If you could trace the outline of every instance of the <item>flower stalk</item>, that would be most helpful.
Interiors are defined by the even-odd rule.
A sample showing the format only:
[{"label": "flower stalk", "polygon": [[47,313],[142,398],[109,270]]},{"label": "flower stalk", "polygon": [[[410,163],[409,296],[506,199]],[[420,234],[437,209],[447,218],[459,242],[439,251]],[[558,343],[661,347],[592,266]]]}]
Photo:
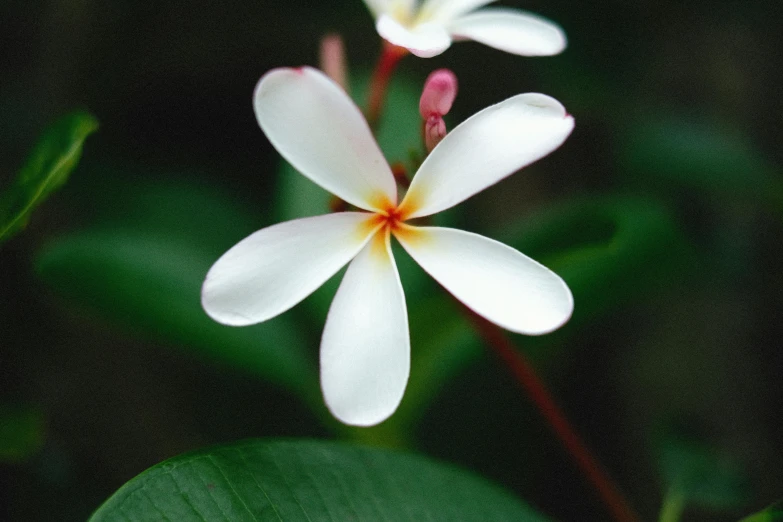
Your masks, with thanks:
[{"label": "flower stalk", "polygon": [[384,42],[381,54],[372,75],[369,90],[366,112],[366,118],[372,130],[376,130],[382,111],[387,89],[391,78],[401,58],[408,54],[407,49],[385,42]]},{"label": "flower stalk", "polygon": [[592,486],[616,522],[639,522],[639,517],[625,498],[619,488],[577,434],[527,358],[512,343],[499,328],[460,303],[460,307],[486,343],[506,365],[520,386],[525,389],[529,397]]},{"label": "flower stalk", "polygon": [[344,44],[342,39],[339,34],[331,33],[323,37],[320,43],[319,52],[319,59],[320,69],[330,78],[343,88],[347,92],[349,92],[348,71]]}]

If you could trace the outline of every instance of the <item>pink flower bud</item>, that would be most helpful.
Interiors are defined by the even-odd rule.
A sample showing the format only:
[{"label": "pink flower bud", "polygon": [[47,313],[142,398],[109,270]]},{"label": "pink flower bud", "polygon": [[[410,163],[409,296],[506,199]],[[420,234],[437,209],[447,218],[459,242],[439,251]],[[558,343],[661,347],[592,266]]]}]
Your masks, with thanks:
[{"label": "pink flower bud", "polygon": [[424,136],[425,146],[428,152],[431,152],[440,141],[446,136],[447,132],[446,126],[444,121],[440,116],[433,114],[425,121],[423,132]]},{"label": "pink flower bud", "polygon": [[457,93],[457,79],[454,73],[447,69],[439,69],[430,74],[425,82],[423,92],[420,101],[420,113],[423,119],[427,120],[433,114],[442,116],[448,113],[452,105]]}]

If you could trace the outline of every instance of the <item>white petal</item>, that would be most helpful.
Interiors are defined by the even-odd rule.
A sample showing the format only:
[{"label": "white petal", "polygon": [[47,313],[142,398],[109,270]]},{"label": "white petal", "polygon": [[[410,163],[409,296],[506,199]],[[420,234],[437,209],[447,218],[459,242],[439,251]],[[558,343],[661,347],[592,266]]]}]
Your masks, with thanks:
[{"label": "white petal", "polygon": [[320,356],[321,384],[326,404],[335,417],[347,424],[361,426],[375,425],[389,417],[399,405],[407,383],[410,366],[410,345],[405,300],[396,267],[391,253],[388,233],[380,231],[365,247],[350,264],[329,311],[322,339]]},{"label": "white petal", "polygon": [[255,90],[254,105],[258,122],[270,141],[282,156],[296,169],[322,187],[357,207],[373,211],[384,210],[389,203],[396,204],[396,185],[392,173],[359,109],[341,88],[320,71],[307,67],[296,69],[283,68],[270,71],[261,78]]},{"label": "white petal", "polygon": [[408,253],[435,279],[457,298],[474,311],[488,320],[510,331],[531,335],[545,334],[558,328],[570,318],[573,308],[572,294],[563,280],[550,270],[512,248],[489,238],[460,230],[434,227],[404,227],[396,236]]},{"label": "white petal", "polygon": [[424,21],[437,21],[443,23],[447,22],[454,18],[495,1],[496,0],[425,0],[421,7],[419,20]]},{"label": "white petal", "polygon": [[364,0],[365,3],[376,18],[384,14],[389,15],[399,20],[409,20],[412,16],[417,0]]},{"label": "white petal", "polygon": [[384,14],[377,19],[376,28],[381,37],[393,44],[406,48],[413,54],[420,57],[427,58],[440,54],[450,46],[451,40],[443,25],[430,23],[419,24],[409,29],[398,22],[390,16]]},{"label": "white petal", "polygon": [[526,56],[548,56],[558,54],[564,50],[567,42],[565,34],[559,26],[548,20],[533,14],[511,9],[485,9],[462,16],[448,23],[447,29],[454,39],[470,39],[510,53]]},{"label": "white petal", "polygon": [[213,319],[226,325],[241,326],[262,322],[291,308],[319,287],[357,254],[373,232],[372,215],[358,212],[345,212],[288,221],[259,230],[241,241],[225,253],[209,270],[202,288],[202,306]]},{"label": "white petal", "polygon": [[376,18],[382,14],[389,12],[391,4],[393,3],[393,0],[364,0],[364,2],[372,14]]},{"label": "white petal", "polygon": [[521,168],[547,155],[561,145],[573,129],[574,121],[557,100],[543,94],[529,93],[515,96],[481,111],[459,125],[442,140],[426,159],[415,176],[401,206],[412,217],[426,216],[453,206],[506,177]]}]

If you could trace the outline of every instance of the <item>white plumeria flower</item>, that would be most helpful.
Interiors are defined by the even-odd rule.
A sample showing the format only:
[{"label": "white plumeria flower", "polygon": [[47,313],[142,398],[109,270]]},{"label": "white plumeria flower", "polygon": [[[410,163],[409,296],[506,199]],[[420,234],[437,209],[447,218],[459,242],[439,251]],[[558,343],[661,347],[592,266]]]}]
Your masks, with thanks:
[{"label": "white plumeria flower", "polygon": [[255,89],[254,106],[259,124],[279,153],[306,177],[363,211],[337,213],[288,221],[256,231],[225,253],[211,268],[202,287],[202,306],[215,321],[240,327],[265,321],[292,308],[350,262],[327,316],[320,352],[321,384],[326,403],[332,414],[347,425],[370,426],[387,419],[399,405],[408,379],[410,344],[405,299],[391,250],[390,235],[394,235],[408,253],[445,288],[476,313],[510,331],[533,335],[548,333],[565,323],[573,311],[573,298],[567,286],[556,274],[510,247],[477,234],[449,228],[414,226],[406,221],[448,209],[557,148],[573,130],[573,119],[556,100],[541,94],[521,94],[483,110],[455,128],[433,150],[422,165],[399,205],[395,179],[360,111],[340,87],[316,69],[276,69],[263,76]]},{"label": "white plumeria flower", "polygon": [[415,55],[426,58],[438,55],[447,49],[455,40],[473,40],[510,53],[525,56],[549,56],[562,52],[566,46],[566,36],[559,26],[542,17],[516,9],[500,8],[480,8],[496,0],[363,0],[376,19],[376,28],[381,37],[393,44],[406,48]]}]

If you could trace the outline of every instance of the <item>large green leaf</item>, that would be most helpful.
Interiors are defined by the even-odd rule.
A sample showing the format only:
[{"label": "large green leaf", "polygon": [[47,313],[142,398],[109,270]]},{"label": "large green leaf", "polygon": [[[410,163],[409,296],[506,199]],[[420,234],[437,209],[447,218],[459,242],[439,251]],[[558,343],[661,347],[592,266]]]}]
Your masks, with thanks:
[{"label": "large green leaf", "polygon": [[92,115],[82,112],[75,112],[60,119],[47,129],[25,162],[13,184],[0,195],[0,244],[21,230],[29,221],[32,211],[46,199],[49,195],[63,184],[77,164],[81,155],[83,143],[87,136],[96,130],[98,126],[97,120]]},{"label": "large green leaf", "polygon": [[768,507],[762,511],[744,518],[739,522],[779,522],[783,521],[783,502],[778,502]]},{"label": "large green leaf", "polygon": [[[91,228],[60,237],[44,246],[38,254],[36,268],[42,279],[59,294],[74,303],[91,309],[104,318],[148,336],[160,337],[187,346],[255,373],[270,381],[298,392],[305,398],[315,400],[319,397],[317,378],[303,336],[286,316],[252,327],[234,328],[214,323],[200,307],[200,288],[209,267],[234,243],[258,227],[248,213],[242,211],[234,201],[210,185],[174,180],[140,181],[115,181],[113,188],[104,187],[103,197],[114,204],[100,209]],[[113,172],[108,168],[104,175],[108,176]]]},{"label": "large green leaf", "polygon": [[210,449],[174,458],[148,470],[126,484],[95,512],[89,522],[175,520],[179,522],[198,521],[349,521],[459,521],[463,522],[516,521],[542,521],[546,519],[507,492],[477,476],[452,466],[434,462],[424,457],[385,450],[320,441],[270,441],[256,440]]}]

